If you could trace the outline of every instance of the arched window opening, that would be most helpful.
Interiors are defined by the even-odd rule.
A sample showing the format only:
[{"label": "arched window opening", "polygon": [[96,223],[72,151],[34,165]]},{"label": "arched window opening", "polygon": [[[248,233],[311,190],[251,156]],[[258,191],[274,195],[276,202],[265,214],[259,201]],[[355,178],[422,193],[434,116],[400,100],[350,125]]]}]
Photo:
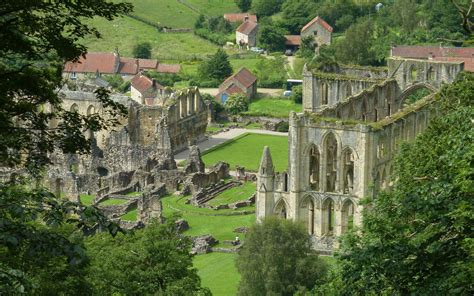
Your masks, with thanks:
[{"label": "arched window opening", "polygon": [[329,88],[327,83],[322,83],[321,88],[321,104],[323,105],[327,105],[328,103],[328,94]]},{"label": "arched window opening", "polygon": [[78,113],[79,112],[79,108],[77,104],[73,104],[72,106],[71,104],[70,111],[70,112],[74,112]]},{"label": "arched window opening", "polygon": [[285,192],[288,192],[288,174],[286,173],[284,173],[284,184],[283,188]]},{"label": "arched window opening", "polygon": [[350,97],[352,94],[352,88],[350,83],[347,83],[346,86],[346,97]]},{"label": "arched window opening", "polygon": [[337,142],[335,137],[333,133],[330,133],[326,139],[326,168],[326,192],[336,192],[337,165]]},{"label": "arched window opening", "polygon": [[353,228],[353,222],[355,207],[353,202],[349,200],[346,200],[343,205],[342,210],[341,232],[341,233],[345,233],[348,230]]},{"label": "arched window opening", "polygon": [[367,109],[365,99],[362,103],[361,110],[361,119],[362,121],[366,121],[367,117]]},{"label": "arched window opening", "polygon": [[391,114],[391,104],[389,103],[387,103],[387,116],[390,116]]},{"label": "arched window opening", "polygon": [[427,72],[427,80],[429,81],[431,81],[435,80],[435,72],[433,68],[434,67],[430,67]]},{"label": "arched window opening", "polygon": [[327,236],[331,236],[333,235],[334,227],[334,203],[331,199],[328,199],[324,202],[323,206],[322,227],[322,233]]},{"label": "arched window opening", "polygon": [[378,121],[378,111],[376,107],[374,110],[374,120],[377,121]]},{"label": "arched window opening", "polygon": [[417,81],[417,70],[415,66],[413,64],[410,68],[409,73],[409,79],[412,83],[413,82]]},{"label": "arched window opening", "polygon": [[283,200],[280,200],[280,201],[276,207],[275,210],[275,215],[283,219],[286,219],[287,217],[287,211],[285,203]]},{"label": "arched window opening", "polygon": [[318,150],[316,146],[312,146],[310,150],[310,169],[309,180],[311,189],[314,190],[318,191],[319,190],[320,172],[320,155]]},{"label": "arched window opening", "polygon": [[90,105],[87,110],[87,115],[91,115],[95,113],[96,113],[95,108],[93,105]]},{"label": "arched window opening", "polygon": [[309,200],[308,205],[308,233],[311,235],[315,234],[314,233],[314,204],[312,200]]},{"label": "arched window opening", "polygon": [[343,176],[344,180],[344,188],[343,192],[346,194],[352,193],[353,191],[354,177],[354,155],[350,149],[346,149],[343,154],[343,163],[344,167],[343,172],[344,172]]}]

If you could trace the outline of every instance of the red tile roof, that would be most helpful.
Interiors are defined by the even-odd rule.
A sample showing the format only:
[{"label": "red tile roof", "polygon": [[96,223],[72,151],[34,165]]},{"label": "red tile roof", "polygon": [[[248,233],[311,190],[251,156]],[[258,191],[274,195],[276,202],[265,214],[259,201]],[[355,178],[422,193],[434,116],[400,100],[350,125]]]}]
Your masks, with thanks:
[{"label": "red tile roof", "polygon": [[131,86],[136,89],[143,95],[148,92],[150,92],[148,97],[155,97],[156,95],[156,90],[159,89],[163,89],[163,86],[158,83],[155,80],[155,84],[153,88],[153,85],[154,81],[141,73],[139,73],[133,77],[131,81]]},{"label": "red tile roof", "polygon": [[224,19],[225,19],[231,23],[236,22],[243,22],[245,21],[245,17],[248,17],[248,20],[256,23],[257,21],[257,16],[246,13],[235,13],[233,14],[224,14]]},{"label": "red tile roof", "polygon": [[237,81],[245,87],[248,88],[256,82],[257,78],[257,77],[252,74],[249,70],[244,67],[242,67],[238,72],[233,75],[229,77],[223,82],[219,88],[222,92],[222,87],[225,86],[229,82],[233,80]]},{"label": "red tile roof", "polygon": [[431,59],[435,60],[440,61],[464,62],[464,71],[474,72],[474,48],[470,47],[451,47],[429,46],[393,46],[391,52],[391,56],[398,57],[408,58],[423,59]]},{"label": "red tile roof", "polygon": [[88,53],[85,57],[81,57],[76,63],[68,62],[65,64],[64,71],[66,72],[89,73],[95,73],[97,72],[107,74],[114,74],[116,71],[115,67],[116,57],[115,53],[109,53],[91,52],[93,53]]},{"label": "red tile roof", "polygon": [[248,35],[252,33],[258,26],[258,24],[254,22],[250,21],[248,21],[243,23],[235,30],[243,34]]},{"label": "red tile roof", "polygon": [[157,72],[164,73],[175,73],[175,74],[180,72],[180,68],[181,69],[179,64],[167,64],[159,63],[157,68]]},{"label": "red tile roof", "polygon": [[[162,64],[154,59],[141,59],[121,57],[119,61],[118,60],[119,56],[113,53],[104,53],[90,52],[92,53],[87,53],[85,57],[81,57],[78,62],[67,62],[64,67],[64,72],[89,73],[114,74],[133,75],[137,74],[140,70],[152,70],[163,73],[178,73],[180,70],[180,64]],[[115,69],[116,65],[118,65],[118,69]]]},{"label": "red tile roof", "polygon": [[285,35],[285,45],[296,46],[300,46],[301,44],[301,36],[299,35]]},{"label": "red tile roof", "polygon": [[301,32],[305,31],[307,29],[312,25],[317,22],[319,24],[327,30],[327,31],[332,32],[333,32],[333,28],[326,22],[321,18],[322,17],[317,16],[304,26],[301,30]]}]

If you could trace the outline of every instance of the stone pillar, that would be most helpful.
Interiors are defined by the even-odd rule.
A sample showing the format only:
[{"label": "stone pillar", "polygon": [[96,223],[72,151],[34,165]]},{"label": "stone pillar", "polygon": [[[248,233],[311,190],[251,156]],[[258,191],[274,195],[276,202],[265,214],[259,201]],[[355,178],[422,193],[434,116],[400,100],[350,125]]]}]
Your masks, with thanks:
[{"label": "stone pillar", "polygon": [[322,206],[320,203],[315,209],[315,219],[314,224],[315,222],[314,231],[315,229],[314,235],[317,237],[321,237],[323,232],[322,217],[323,213]]},{"label": "stone pillar", "polygon": [[342,214],[343,214],[342,210],[342,206],[340,201],[334,203],[334,236],[337,237],[341,235],[342,233]]}]

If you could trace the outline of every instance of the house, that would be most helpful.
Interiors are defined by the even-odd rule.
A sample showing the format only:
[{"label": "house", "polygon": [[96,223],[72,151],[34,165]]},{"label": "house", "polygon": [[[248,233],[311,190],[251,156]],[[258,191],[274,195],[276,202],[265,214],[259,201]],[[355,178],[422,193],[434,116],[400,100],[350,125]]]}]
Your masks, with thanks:
[{"label": "house", "polygon": [[96,76],[100,76],[104,74],[109,75],[120,75],[124,78],[130,78],[132,77],[141,71],[156,71],[160,73],[170,73],[177,74],[180,70],[180,65],[174,64],[163,64],[154,59],[142,59],[121,57],[118,51],[111,53],[92,52],[88,53],[75,62],[68,62],[65,64],[63,72],[66,77],[71,79],[84,78],[86,74],[95,74]]},{"label": "house", "polygon": [[256,40],[258,28],[258,24],[256,22],[250,21],[246,21],[239,26],[236,31],[236,43],[240,46],[255,47],[256,45]]},{"label": "house", "polygon": [[431,46],[391,46],[391,56],[395,57],[417,59],[421,59],[438,61],[457,62],[464,62],[464,70],[470,72],[474,72],[474,47],[453,47]]},{"label": "house", "polygon": [[224,104],[230,95],[237,93],[244,93],[250,100],[256,95],[257,91],[257,77],[244,67],[241,67],[239,71],[226,79],[219,87],[219,91],[215,98],[220,103]]},{"label": "house", "polygon": [[134,76],[131,80],[131,98],[137,102],[141,104],[150,105],[156,105],[157,98],[163,94],[164,90],[163,86],[156,82],[156,80],[148,77],[141,72]]},{"label": "house", "polygon": [[301,33],[301,39],[310,36],[314,37],[315,42],[317,46],[326,45],[332,44],[331,43],[333,29],[328,23],[324,21],[321,17],[317,16],[309,22],[302,28]]},{"label": "house", "polygon": [[231,14],[224,14],[224,19],[231,23],[233,23],[251,21],[255,23],[257,23],[257,16],[246,13],[235,13]]},{"label": "house", "polygon": [[301,46],[301,36],[299,35],[285,35],[285,48],[290,50],[295,51]]}]

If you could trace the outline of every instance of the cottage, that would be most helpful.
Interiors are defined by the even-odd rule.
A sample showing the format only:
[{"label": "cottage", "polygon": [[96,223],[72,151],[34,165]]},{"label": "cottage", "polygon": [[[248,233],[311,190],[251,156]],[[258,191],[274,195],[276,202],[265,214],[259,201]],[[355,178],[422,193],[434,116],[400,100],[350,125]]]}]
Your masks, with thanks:
[{"label": "cottage", "polygon": [[324,21],[321,17],[317,16],[304,26],[301,31],[301,39],[309,36],[314,37],[315,43],[318,46],[331,44],[332,35],[333,29],[328,23]]},{"label": "cottage", "polygon": [[65,64],[63,72],[65,77],[71,79],[83,78],[87,74],[95,74],[96,76],[107,75],[120,75],[124,78],[131,78],[141,71],[155,71],[161,73],[166,73],[175,74],[180,72],[180,65],[159,63],[159,61],[154,59],[142,59],[121,57],[117,49],[114,53],[110,53],[90,52],[76,62],[68,62]]},{"label": "cottage", "polygon": [[228,21],[229,23],[233,23],[250,21],[256,23],[257,23],[257,16],[255,15],[250,14],[246,13],[234,13],[232,14],[224,14],[224,19]]},{"label": "cottage", "polygon": [[242,67],[239,71],[225,80],[219,87],[219,93],[215,96],[215,100],[223,104],[225,103],[229,96],[235,93],[243,93],[250,99],[256,95],[257,91],[257,77],[252,74],[249,70],[244,67]]},{"label": "cottage", "polygon": [[246,21],[239,26],[236,31],[236,43],[240,46],[255,47],[256,45],[256,40],[258,28],[258,24],[254,22],[250,21]]},{"label": "cottage", "polygon": [[299,35],[285,35],[285,48],[290,50],[295,51],[301,46],[301,36]]},{"label": "cottage", "polygon": [[163,95],[164,87],[158,83],[157,83],[155,79],[150,78],[140,72],[132,78],[131,83],[131,98],[135,101],[141,104],[150,105],[156,105],[158,96]]}]

